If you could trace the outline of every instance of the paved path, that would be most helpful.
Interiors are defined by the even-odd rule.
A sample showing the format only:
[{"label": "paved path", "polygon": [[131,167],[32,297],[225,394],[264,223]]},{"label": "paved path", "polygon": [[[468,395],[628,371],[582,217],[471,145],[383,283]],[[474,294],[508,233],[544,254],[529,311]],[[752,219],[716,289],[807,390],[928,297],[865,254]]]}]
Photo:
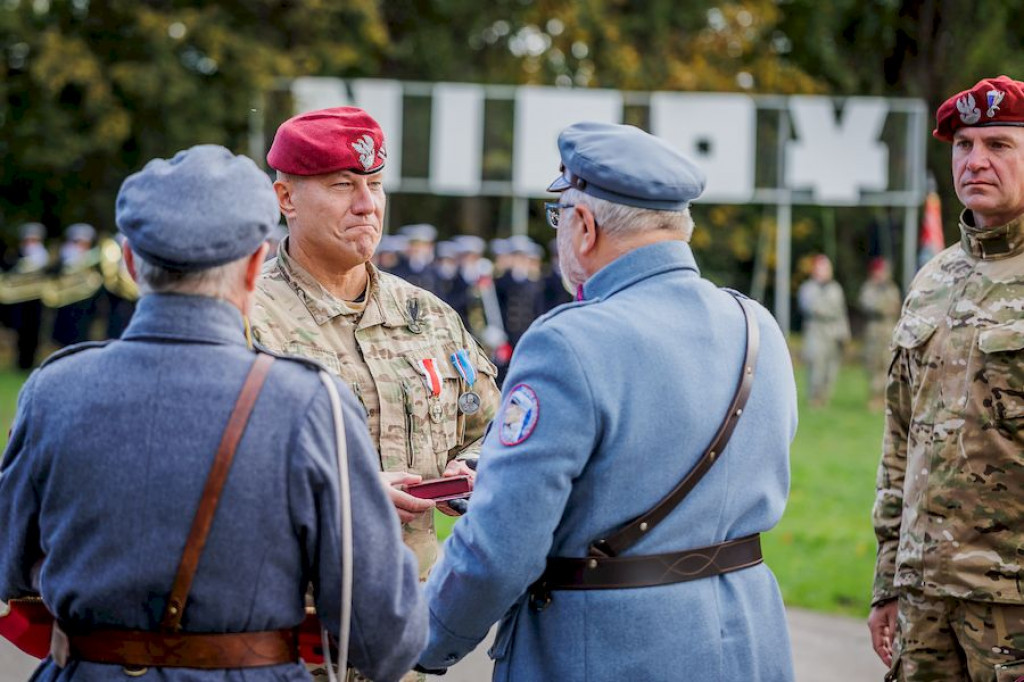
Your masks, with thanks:
[{"label": "paved path", "polygon": [[[871,650],[866,626],[862,620],[824,615],[791,608],[788,613],[795,662],[797,682],[818,682],[824,679],[835,679],[837,674],[844,682],[879,682],[886,671]],[[442,678],[429,678],[449,682],[485,682],[490,679],[491,664],[485,653],[487,648],[485,643]],[[0,682],[22,682],[28,679],[35,665],[35,660],[24,655],[4,640],[0,640]]]}]

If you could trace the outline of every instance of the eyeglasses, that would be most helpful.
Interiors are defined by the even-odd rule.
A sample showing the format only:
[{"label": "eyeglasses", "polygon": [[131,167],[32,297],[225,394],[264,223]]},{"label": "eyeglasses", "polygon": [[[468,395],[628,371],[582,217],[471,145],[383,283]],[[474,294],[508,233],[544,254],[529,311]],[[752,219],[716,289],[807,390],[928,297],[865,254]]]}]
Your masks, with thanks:
[{"label": "eyeglasses", "polygon": [[575,204],[562,204],[555,202],[545,202],[544,206],[545,208],[547,223],[553,228],[557,229],[559,225],[561,210],[575,207]]}]

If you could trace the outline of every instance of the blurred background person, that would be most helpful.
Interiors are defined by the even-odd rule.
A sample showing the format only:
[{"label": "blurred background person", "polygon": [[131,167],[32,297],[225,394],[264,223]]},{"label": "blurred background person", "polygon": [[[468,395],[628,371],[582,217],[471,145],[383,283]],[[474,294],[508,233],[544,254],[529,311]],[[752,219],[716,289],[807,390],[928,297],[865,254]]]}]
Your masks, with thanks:
[{"label": "blurred background person", "polygon": [[44,303],[55,308],[51,338],[58,347],[70,345],[89,340],[92,326],[97,314],[97,305],[103,280],[99,269],[100,261],[100,250],[95,248],[96,232],[94,226],[84,223],[75,223],[66,228],[64,241],[59,250],[59,273],[48,284]]},{"label": "blurred background person", "polygon": [[863,360],[869,383],[869,408],[875,410],[883,408],[885,383],[888,369],[891,362],[890,344],[894,328],[898,320],[902,302],[900,290],[892,277],[888,261],[880,256],[870,260],[868,268],[868,278],[863,284],[858,296],[858,306],[865,319],[865,327],[863,341]]},{"label": "blurred background person", "polygon": [[17,259],[9,272],[5,274],[3,284],[3,302],[8,305],[7,314],[10,326],[14,330],[16,338],[16,367],[21,370],[32,369],[39,346],[43,311],[42,288],[45,283],[50,262],[50,254],[45,246],[46,228],[42,223],[30,222],[19,226],[19,243]]},{"label": "blurred background person", "polygon": [[824,407],[829,403],[842,359],[843,345],[850,339],[850,330],[844,292],[840,284],[834,280],[831,260],[822,253],[813,257],[810,276],[798,289],[798,304],[803,317],[803,358],[807,366],[808,399],[811,407]]},{"label": "blurred background person", "polygon": [[453,291],[458,274],[457,247],[453,241],[445,240],[435,244],[435,259],[433,265],[433,271],[435,282],[435,289],[434,293],[451,306]]},{"label": "blurred background person", "polygon": [[436,274],[433,267],[435,255],[435,242],[437,235],[437,229],[432,225],[423,223],[403,226],[398,233],[406,239],[404,259],[391,271],[396,275],[416,286],[436,294],[438,286]]},{"label": "blurred background person", "polygon": [[553,239],[548,243],[549,262],[548,269],[543,278],[543,309],[545,313],[561,304],[573,301],[573,294],[567,290],[559,264],[557,239]]},{"label": "blurred background person", "polygon": [[495,280],[495,289],[508,346],[496,361],[499,373],[499,385],[503,378],[516,344],[533,322],[543,311],[543,286],[534,263],[537,245],[528,237],[521,234],[508,239],[507,244],[509,251],[509,265],[507,270]]},{"label": "blurred background person", "polygon": [[374,254],[373,262],[382,270],[393,274],[396,269],[400,266],[407,244],[407,239],[400,235],[383,235],[377,249]]}]

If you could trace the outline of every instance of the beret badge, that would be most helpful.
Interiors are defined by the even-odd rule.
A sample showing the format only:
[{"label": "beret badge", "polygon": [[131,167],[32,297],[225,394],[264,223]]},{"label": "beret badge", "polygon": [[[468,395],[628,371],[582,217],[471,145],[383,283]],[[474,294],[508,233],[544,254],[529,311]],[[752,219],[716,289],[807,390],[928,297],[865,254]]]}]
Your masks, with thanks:
[{"label": "beret badge", "polygon": [[975,100],[972,94],[968,94],[957,100],[956,106],[960,114],[960,118],[965,124],[970,125],[977,123],[980,118],[981,114],[980,110],[976,106]]},{"label": "beret badge", "polygon": [[382,162],[386,159],[386,154],[382,144],[380,151],[375,150],[375,144],[373,138],[368,134],[363,134],[356,142],[352,143],[352,146],[359,156],[359,160],[366,172],[370,172],[377,164],[377,157],[379,156]]},{"label": "beret badge", "polygon": [[997,90],[989,90],[987,93],[987,99],[989,107],[986,114],[989,118],[994,118],[999,108],[999,105],[1005,96],[1005,92]]}]

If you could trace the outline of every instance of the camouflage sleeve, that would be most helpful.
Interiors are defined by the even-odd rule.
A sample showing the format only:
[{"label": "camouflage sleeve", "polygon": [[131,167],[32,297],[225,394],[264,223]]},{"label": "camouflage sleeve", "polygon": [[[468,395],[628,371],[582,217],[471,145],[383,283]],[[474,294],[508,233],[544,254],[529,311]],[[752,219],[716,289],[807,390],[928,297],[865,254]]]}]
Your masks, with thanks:
[{"label": "camouflage sleeve", "polygon": [[896,354],[890,367],[886,393],[886,413],[882,456],[877,475],[876,494],[873,510],[873,524],[878,545],[872,599],[872,605],[898,597],[894,581],[902,515],[904,478],[906,473],[907,451],[907,438],[911,416],[909,357],[907,349],[897,348]]},{"label": "camouflage sleeve", "polygon": [[473,356],[474,366],[477,370],[477,379],[473,389],[481,398],[481,408],[473,415],[460,414],[460,418],[465,420],[465,430],[461,445],[449,451],[448,460],[478,457],[487,427],[498,411],[501,395],[496,383],[497,369],[472,335],[463,328],[463,347],[467,348]]}]

